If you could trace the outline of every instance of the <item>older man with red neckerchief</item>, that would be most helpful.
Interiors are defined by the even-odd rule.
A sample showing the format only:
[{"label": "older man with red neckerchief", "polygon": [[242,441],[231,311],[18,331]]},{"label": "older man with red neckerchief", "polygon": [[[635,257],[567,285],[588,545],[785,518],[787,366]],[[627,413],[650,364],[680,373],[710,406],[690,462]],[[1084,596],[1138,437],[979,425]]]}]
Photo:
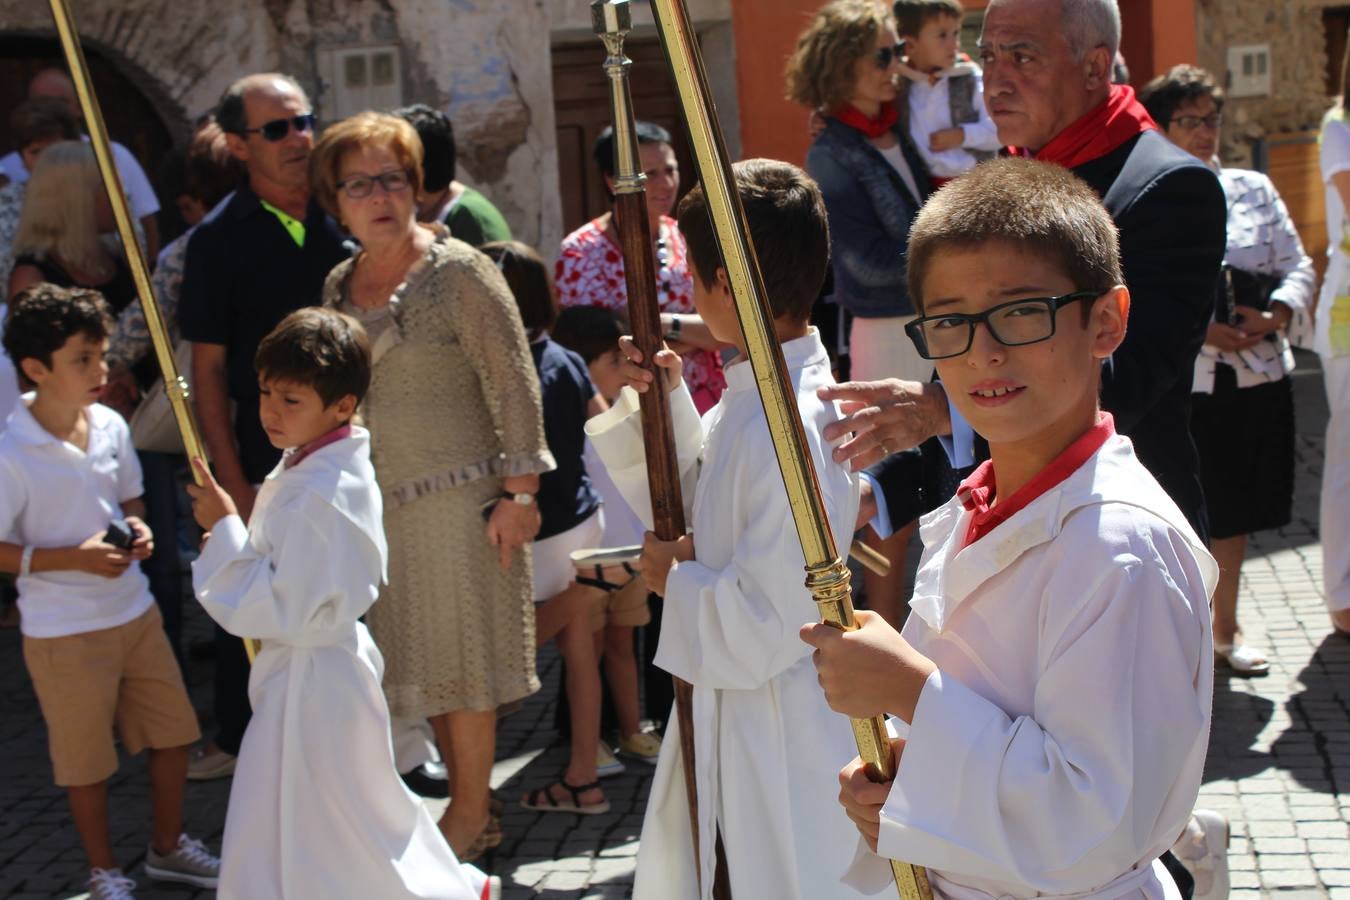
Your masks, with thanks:
[{"label": "older man with red neckerchief", "polygon": [[[1111,84],[1112,62],[1119,45],[1120,21],[1116,0],[993,0],[987,10],[980,46],[986,105],[1011,153],[1066,166],[1100,193],[1120,231],[1122,261],[1132,300],[1127,337],[1103,373],[1102,406],[1113,414],[1118,430],[1132,439],[1139,457],[1203,537],[1207,532],[1196,451],[1189,432],[1192,369],[1211,316],[1213,290],[1225,244],[1226,207],[1220,182],[1206,167],[1168,142],[1128,86]],[[943,435],[951,463],[959,469],[983,456],[980,439],[950,411],[941,384],[892,381],[843,385],[827,389],[850,414],[826,432],[827,439],[855,433],[836,450],[836,459],[861,469],[934,435]],[[919,478],[912,455],[898,455],[870,472],[880,513],[872,523],[882,533],[889,531],[887,508],[911,509]],[[923,508],[933,508],[947,499],[957,480],[950,477],[936,490],[930,478]]]}]

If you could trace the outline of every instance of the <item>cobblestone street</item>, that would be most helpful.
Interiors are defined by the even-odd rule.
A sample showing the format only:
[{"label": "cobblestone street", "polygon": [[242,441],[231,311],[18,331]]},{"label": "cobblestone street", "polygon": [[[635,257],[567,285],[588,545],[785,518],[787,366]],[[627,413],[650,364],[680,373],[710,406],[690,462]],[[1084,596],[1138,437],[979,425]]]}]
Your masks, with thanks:
[{"label": "cobblestone street", "polygon": [[[1299,428],[1295,520],[1287,529],[1254,537],[1243,572],[1240,613],[1249,643],[1270,651],[1273,671],[1263,679],[1217,678],[1210,756],[1199,805],[1223,812],[1232,822],[1230,857],[1234,900],[1324,898],[1350,900],[1350,641],[1332,638],[1320,594],[1321,554],[1317,542],[1317,499],[1326,411],[1316,361],[1303,354],[1294,379]],[[651,767],[630,761],[625,773],[603,784],[614,809],[605,816],[546,815],[520,809],[515,802],[524,789],[545,785],[563,769],[565,749],[555,745],[552,725],[560,665],[551,649],[540,658],[544,689],[502,723],[493,783],[506,803],[504,843],[481,863],[504,880],[506,898],[628,898]],[[62,793],[51,785],[43,725],[23,663],[18,632],[0,631],[0,864],[0,898],[81,898],[86,871]],[[126,761],[111,787],[113,841],[125,869],[143,885],[137,897],[182,900],[214,894],[151,886],[141,871],[149,829],[148,783],[142,760]],[[218,781],[188,784],[188,830],[218,850],[230,783]],[[209,662],[193,662],[189,674],[194,702],[204,714],[210,707]],[[187,641],[206,639],[208,623],[195,611],[190,615]]]}]

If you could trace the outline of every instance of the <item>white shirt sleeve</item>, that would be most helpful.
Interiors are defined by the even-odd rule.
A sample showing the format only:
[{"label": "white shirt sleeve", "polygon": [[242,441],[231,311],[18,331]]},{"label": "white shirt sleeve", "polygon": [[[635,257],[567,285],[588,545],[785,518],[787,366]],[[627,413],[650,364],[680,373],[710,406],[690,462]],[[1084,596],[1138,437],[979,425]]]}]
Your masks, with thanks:
[{"label": "white shirt sleeve", "polygon": [[1040,643],[1021,650],[1033,656],[1008,663],[1038,668],[1032,711],[1014,716],[968,686],[937,670],[923,688],[891,793],[883,810],[879,854],[973,877],[1024,884],[1044,893],[1078,893],[1106,883],[1167,848],[1174,834],[1157,847],[1158,824],[1174,814],[1181,825],[1195,798],[1173,795],[1174,782],[1187,767],[1209,727],[1210,651],[1207,598],[1196,557],[1178,553],[1164,536],[1141,547],[1138,541],[1093,555],[1087,545],[1072,549],[1084,566],[1065,566],[1042,587],[1047,597]]},{"label": "white shirt sleeve", "polygon": [[19,471],[7,460],[0,460],[0,541],[17,544],[26,543],[18,524],[26,503],[27,490]]},{"label": "white shirt sleeve", "polygon": [[115,164],[134,217],[138,219],[157,213],[161,207],[151,184],[136,157],[125,147],[119,143],[113,142],[112,147]]},{"label": "white shirt sleeve", "polygon": [[259,550],[238,515],[220,520],[192,567],[195,592],[203,607],[226,631],[241,637],[298,642],[317,631],[355,621],[376,600],[383,563],[377,548],[357,526],[312,491],[293,491],[276,496],[265,513]]},{"label": "white shirt sleeve", "polygon": [[124,503],[144,496],[143,475],[138,455],[132,441],[130,428],[120,415],[110,412],[115,418],[115,439],[117,443],[117,460],[118,502]]},{"label": "white shirt sleeve", "polygon": [[965,137],[962,145],[964,149],[992,152],[998,150],[1003,146],[998,137],[997,128],[990,117],[983,96],[983,86],[982,73],[977,67],[973,74],[975,81],[974,105],[978,113],[977,122],[962,124]]},{"label": "white shirt sleeve", "polygon": [[1329,119],[1323,129],[1321,138],[1320,161],[1322,180],[1327,183],[1335,175],[1350,168],[1350,124],[1340,119]]}]

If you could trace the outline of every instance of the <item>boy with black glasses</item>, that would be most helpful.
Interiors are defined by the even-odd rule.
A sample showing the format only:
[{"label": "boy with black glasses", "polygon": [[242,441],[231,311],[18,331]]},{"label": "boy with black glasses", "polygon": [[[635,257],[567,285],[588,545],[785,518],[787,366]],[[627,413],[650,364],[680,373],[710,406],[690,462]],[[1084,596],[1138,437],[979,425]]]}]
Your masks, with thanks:
[{"label": "boy with black glasses", "polygon": [[1177,506],[1142,465],[1097,400],[1102,367],[1124,338],[1130,299],[1122,280],[1115,226],[1091,188],[1060,167],[1010,158],[983,164],[941,190],[918,217],[910,238],[908,285],[922,316],[908,330],[923,356],[933,359],[953,404],[990,446],[991,457],[962,484],[954,498],[920,522],[925,549],[903,635],[869,612],[858,613],[860,629],[848,635],[814,623],[803,628],[830,705],[851,716],[895,715],[895,781],[873,785],[856,759],[841,772],[842,801],[874,855],[861,853],[849,877],[860,887],[890,877],[882,857],[928,866],[935,896],[1175,897],[1176,888],[1158,860],[1182,832],[1198,792],[1207,746],[1214,675],[1208,604],[1217,568]]}]

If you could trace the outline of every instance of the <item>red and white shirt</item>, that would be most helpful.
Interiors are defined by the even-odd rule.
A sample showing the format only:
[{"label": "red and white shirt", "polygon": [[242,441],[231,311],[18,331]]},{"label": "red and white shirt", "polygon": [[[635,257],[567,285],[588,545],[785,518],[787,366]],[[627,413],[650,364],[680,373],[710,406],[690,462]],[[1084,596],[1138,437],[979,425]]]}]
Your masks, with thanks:
[{"label": "red and white shirt", "polygon": [[[555,268],[555,282],[561,306],[599,306],[627,313],[625,271],[621,249],[609,233],[601,217],[591,221],[564,238]],[[661,312],[697,314],[693,299],[693,277],[688,262],[686,244],[674,219],[662,216],[657,254],[658,282],[658,305]],[[726,385],[720,357],[714,351],[694,350],[684,354],[684,377],[700,414],[715,405]]]}]

